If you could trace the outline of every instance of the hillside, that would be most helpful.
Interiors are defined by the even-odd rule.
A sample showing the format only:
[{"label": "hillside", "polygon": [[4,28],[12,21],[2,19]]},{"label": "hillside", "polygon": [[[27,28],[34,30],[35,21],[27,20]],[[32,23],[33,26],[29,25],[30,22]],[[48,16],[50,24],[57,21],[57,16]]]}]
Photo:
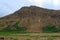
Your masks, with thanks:
[{"label": "hillside", "polygon": [[[8,15],[4,17],[0,18],[0,30],[2,30],[6,28],[8,24],[9,25],[12,25],[18,21],[19,22],[18,26],[22,27],[26,27],[27,28],[26,32],[43,32],[42,28],[46,26],[51,25],[56,26],[56,28],[60,28],[59,25],[60,27],[60,10],[50,10],[39,7],[35,6],[31,6],[29,7],[23,7],[12,14],[10,15]],[[13,27],[9,27],[13,29],[15,28]]]}]

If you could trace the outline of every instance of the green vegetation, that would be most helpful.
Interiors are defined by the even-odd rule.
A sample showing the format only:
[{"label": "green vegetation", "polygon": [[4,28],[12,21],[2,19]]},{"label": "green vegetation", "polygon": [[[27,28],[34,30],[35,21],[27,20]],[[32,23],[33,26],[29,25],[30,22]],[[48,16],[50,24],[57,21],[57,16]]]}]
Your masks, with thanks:
[{"label": "green vegetation", "polygon": [[60,28],[55,27],[57,26],[51,25],[47,25],[49,26],[46,26],[42,28],[43,32],[52,33],[56,32],[60,32]]},{"label": "green vegetation", "polygon": [[26,27],[22,27],[18,25],[19,23],[19,21],[18,21],[12,25],[7,25],[7,27],[0,31],[1,32],[23,32],[27,30],[27,28]]},{"label": "green vegetation", "polygon": [[30,39],[25,39],[28,40],[32,40]]},{"label": "green vegetation", "polygon": [[11,36],[10,40],[18,40],[18,38],[12,38]]},{"label": "green vegetation", "polygon": [[3,27],[4,25],[4,24],[0,22],[0,27]]}]

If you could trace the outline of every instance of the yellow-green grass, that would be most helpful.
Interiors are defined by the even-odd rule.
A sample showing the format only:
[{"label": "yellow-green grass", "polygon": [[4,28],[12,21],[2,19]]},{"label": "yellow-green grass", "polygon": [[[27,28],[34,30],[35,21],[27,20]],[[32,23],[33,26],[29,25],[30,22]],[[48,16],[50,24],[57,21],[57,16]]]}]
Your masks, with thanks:
[{"label": "yellow-green grass", "polygon": [[0,37],[4,37],[7,38],[5,37],[10,38],[20,40],[21,40],[22,37],[23,40],[27,39],[25,40],[34,40],[34,39],[38,40],[42,39],[41,40],[44,38],[44,39],[48,38],[46,39],[50,40],[48,39],[52,40],[56,38],[60,38],[60,33],[27,33],[23,34],[12,34],[0,35]]}]

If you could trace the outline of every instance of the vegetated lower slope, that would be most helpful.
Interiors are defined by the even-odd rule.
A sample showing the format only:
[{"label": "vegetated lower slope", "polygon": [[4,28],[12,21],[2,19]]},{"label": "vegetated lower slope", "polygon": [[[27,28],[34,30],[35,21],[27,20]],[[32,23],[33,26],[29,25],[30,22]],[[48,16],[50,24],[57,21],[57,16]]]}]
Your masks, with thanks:
[{"label": "vegetated lower slope", "polygon": [[[25,32],[57,32],[60,31],[59,27],[60,28],[60,10],[48,10],[48,9],[44,9],[45,8],[37,7],[37,6],[23,7],[12,14],[1,18],[0,18],[0,30],[2,30],[5,29],[8,25],[13,25],[16,22],[19,21],[19,24],[18,25],[19,25],[19,27],[24,27],[27,28],[27,30],[25,30]],[[52,30],[56,30],[56,31],[52,31]],[[13,27],[11,27],[13,29]],[[47,30],[49,30],[47,31]],[[48,27],[47,27],[48,26]],[[46,28],[47,28],[47,29]]]}]

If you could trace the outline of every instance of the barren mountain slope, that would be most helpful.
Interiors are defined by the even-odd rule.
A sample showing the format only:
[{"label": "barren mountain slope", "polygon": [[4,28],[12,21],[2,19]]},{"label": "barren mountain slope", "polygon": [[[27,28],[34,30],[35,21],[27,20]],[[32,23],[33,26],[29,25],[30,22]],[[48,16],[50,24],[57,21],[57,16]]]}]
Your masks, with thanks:
[{"label": "barren mountain slope", "polygon": [[4,28],[8,26],[6,25],[11,25],[15,23],[17,21],[19,21],[19,26],[23,26],[29,28],[25,31],[30,32],[42,32],[42,27],[49,25],[51,25],[60,26],[60,11],[58,10],[50,10],[39,7],[35,6],[31,6],[29,7],[23,7],[12,14],[4,17],[0,18],[0,25],[1,23],[0,27],[1,29],[0,30],[4,29]]}]

